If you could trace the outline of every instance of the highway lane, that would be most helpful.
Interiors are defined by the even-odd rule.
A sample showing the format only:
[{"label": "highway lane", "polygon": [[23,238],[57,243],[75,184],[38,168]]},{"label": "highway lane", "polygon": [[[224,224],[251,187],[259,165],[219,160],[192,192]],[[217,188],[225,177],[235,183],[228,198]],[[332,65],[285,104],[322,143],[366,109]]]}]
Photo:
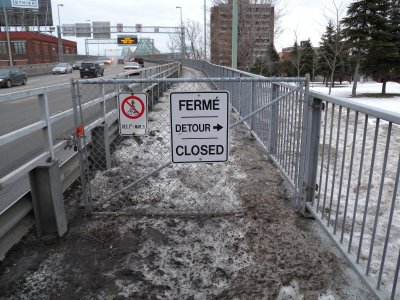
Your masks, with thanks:
[{"label": "highway lane", "polygon": [[[0,104],[0,135],[2,135],[36,122],[40,120],[40,112],[37,97],[31,97]],[[37,132],[23,138],[0,148],[0,178],[7,174],[11,171],[29,161],[30,159],[43,151],[43,138],[41,132]],[[79,79],[79,71],[75,70],[73,73],[64,75],[45,75],[28,78],[28,84],[25,86],[17,86],[10,88],[0,89],[0,95],[12,92],[44,87],[58,84],[69,83],[71,78]],[[72,108],[72,100],[69,86],[67,89],[51,93],[48,95],[50,115]],[[72,116],[52,124],[53,138],[54,143],[63,138],[66,132],[72,132],[75,123]],[[90,85],[82,87],[83,102],[96,98],[100,95],[99,87]],[[113,64],[106,67],[104,76],[113,75],[123,72],[123,65]],[[100,107],[96,107],[91,110],[91,115],[100,113]],[[87,120],[91,116],[85,116]]]},{"label": "highway lane", "polygon": [[[0,135],[2,135],[36,122],[40,120],[40,111],[37,97],[31,97],[0,104]],[[0,148],[0,177],[5,175],[17,167],[23,164],[36,155],[43,151],[42,142],[43,138],[41,132],[37,132],[23,138]],[[8,89],[1,89],[0,95],[6,92],[13,92],[38,88],[70,82],[70,78],[79,78],[79,71],[74,71],[73,73],[64,75],[48,75],[36,76],[28,79],[28,84],[25,86],[18,86]],[[68,87],[67,89],[48,94],[49,108],[51,115],[72,108],[72,102],[70,90]],[[74,127],[73,117],[66,120],[62,120],[52,125],[54,142],[63,137],[65,131],[71,131]],[[121,72],[122,65],[112,65],[106,68],[105,74],[115,74]],[[93,95],[92,99],[98,96],[98,88]]]},{"label": "highway lane", "polygon": [[[6,175],[39,154],[43,152],[43,137],[41,132],[36,132],[21,139],[0,148],[0,178]],[[0,136],[33,123],[40,120],[40,111],[37,97],[29,97],[11,102],[0,104]],[[11,88],[0,88],[0,95],[4,94],[62,84],[66,84],[70,82],[70,78],[80,79],[79,71],[75,70],[73,73],[64,75],[51,75],[53,74],[29,77],[27,86],[15,86]],[[0,213],[30,189],[27,175],[17,180],[12,184],[0,190]],[[72,108],[71,90],[69,86],[65,90],[49,93],[48,96],[50,115]],[[72,133],[75,126],[73,116],[70,116],[52,124],[53,138],[54,143],[63,138],[67,133]],[[98,86],[94,85],[81,85],[82,103],[94,99],[100,95],[100,90]],[[99,105],[85,111],[84,117],[86,125],[91,120],[97,119],[101,112],[101,107]],[[104,74],[105,76],[118,74],[123,72],[123,65],[114,64],[112,65],[107,65]],[[74,154],[73,149],[65,149],[55,154],[61,163]],[[117,107],[116,103],[107,102],[107,112],[113,107]],[[150,67],[156,65],[152,63],[145,63],[145,67]],[[111,86],[106,86],[106,90],[111,90]]]}]

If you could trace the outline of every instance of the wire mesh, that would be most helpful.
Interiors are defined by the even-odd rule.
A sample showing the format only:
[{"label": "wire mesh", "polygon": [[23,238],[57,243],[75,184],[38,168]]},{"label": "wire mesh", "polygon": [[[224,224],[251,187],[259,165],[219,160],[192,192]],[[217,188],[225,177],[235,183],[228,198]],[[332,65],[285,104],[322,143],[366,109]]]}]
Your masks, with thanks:
[{"label": "wire mesh", "polygon": [[[93,115],[101,116],[85,135],[85,141],[87,157],[83,159],[84,172],[87,182],[86,186],[88,203],[99,211],[116,212],[130,210],[161,214],[222,214],[239,213],[242,207],[235,197],[233,190],[234,185],[227,182],[229,175],[236,173],[231,163],[167,164],[164,169],[163,165],[171,161],[169,93],[177,91],[196,92],[216,90],[216,85],[206,80],[197,82],[171,81],[153,81],[149,80],[144,83],[123,84],[107,83],[97,85],[89,84],[82,84],[78,86],[79,102],[79,113],[86,126],[95,121]],[[148,99],[148,122],[146,136],[122,137],[115,133],[114,127],[117,126],[117,107],[115,90],[132,93],[139,92],[143,87]],[[272,99],[271,82],[226,82],[222,80],[217,85],[229,90],[232,106],[239,115],[245,117],[257,109],[269,104]],[[268,145],[272,135],[270,121],[272,109],[268,107],[245,121],[246,126],[253,129],[258,139]],[[98,98],[98,105],[89,109],[84,109],[84,104]],[[138,186],[127,189],[125,187],[146,177]],[[192,78],[202,76],[200,72],[191,70],[196,74],[189,74]],[[152,174],[155,170],[162,168],[159,172]],[[288,98],[281,101],[293,101]],[[235,119],[236,114],[230,116]]]}]

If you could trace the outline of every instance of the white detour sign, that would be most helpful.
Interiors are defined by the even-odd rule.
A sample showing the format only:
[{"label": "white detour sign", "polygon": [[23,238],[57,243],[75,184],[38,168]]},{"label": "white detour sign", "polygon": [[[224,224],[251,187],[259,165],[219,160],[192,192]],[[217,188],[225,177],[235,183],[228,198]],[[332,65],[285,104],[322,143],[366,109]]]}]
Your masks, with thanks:
[{"label": "white detour sign", "polygon": [[177,163],[204,162],[226,162],[228,159],[228,133],[229,111],[229,93],[226,91],[208,91],[204,92],[173,92],[170,94],[171,124],[171,138],[172,162]]},{"label": "white detour sign", "polygon": [[122,135],[131,135],[138,136],[145,135],[147,128],[147,93],[121,93],[118,95],[119,117],[119,133]]}]

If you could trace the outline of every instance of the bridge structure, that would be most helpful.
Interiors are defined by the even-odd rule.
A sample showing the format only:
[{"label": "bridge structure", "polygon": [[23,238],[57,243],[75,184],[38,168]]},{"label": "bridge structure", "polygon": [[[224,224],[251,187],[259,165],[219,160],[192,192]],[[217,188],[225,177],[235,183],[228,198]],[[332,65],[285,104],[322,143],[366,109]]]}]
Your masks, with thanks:
[{"label": "bridge structure", "polygon": [[[126,56],[130,52],[129,50],[131,46],[135,46],[136,47],[134,51],[133,52],[134,55],[153,55],[160,54],[160,51],[156,48],[154,43],[154,39],[146,38],[139,38],[137,44],[133,45],[126,46],[122,46],[122,56]],[[89,45],[97,45],[101,44],[102,45],[109,44],[116,45],[118,44],[117,40],[113,39],[104,39],[100,40],[94,39],[86,39],[85,42],[85,47],[87,50],[87,55],[89,55],[88,51],[89,47]]]},{"label": "bridge structure", "polygon": [[[110,44],[117,45],[118,43],[117,38],[111,38],[111,36],[119,35],[136,34],[176,34],[180,35],[180,39],[181,41],[185,39],[185,31],[184,27],[155,26],[142,26],[141,24],[137,24],[134,26],[126,26],[119,24],[115,26],[101,28],[104,30],[103,34],[98,36],[108,36],[108,38],[92,38],[90,37],[96,33],[90,26],[88,29],[83,35],[86,35],[85,40],[85,47],[86,55],[89,55],[89,45],[103,45]],[[138,44],[132,44],[129,46],[136,46],[135,54],[144,55],[149,55],[158,54],[161,52],[154,46],[154,39],[148,38],[138,38]],[[61,35],[68,36],[74,36],[74,31],[69,30],[63,26],[58,28],[60,38]],[[82,34],[78,36],[82,37]]]}]

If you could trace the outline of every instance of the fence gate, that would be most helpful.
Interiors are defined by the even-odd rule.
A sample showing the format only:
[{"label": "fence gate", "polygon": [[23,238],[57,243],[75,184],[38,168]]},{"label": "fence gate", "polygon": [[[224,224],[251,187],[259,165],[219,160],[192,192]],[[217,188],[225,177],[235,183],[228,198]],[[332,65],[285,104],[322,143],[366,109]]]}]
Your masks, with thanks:
[{"label": "fence gate", "polygon": [[[145,215],[170,214],[220,215],[241,213],[242,208],[228,180],[228,175],[236,172],[232,163],[193,163],[175,164],[171,162],[170,92],[202,92],[215,90],[228,91],[230,99],[230,129],[243,123],[263,146],[270,157],[283,172],[296,191],[303,179],[304,169],[302,165],[300,152],[305,145],[302,141],[305,137],[307,107],[304,103],[304,79],[286,79],[291,84],[283,83],[283,78],[266,78],[243,77],[239,78],[166,78],[95,80],[77,80],[72,83],[72,92],[76,129],[76,144],[80,155],[82,191],[86,209],[111,212],[130,211]],[[145,136],[121,137],[118,132],[118,112],[117,95],[122,92],[133,95],[146,92],[148,100],[148,111],[147,132]],[[298,199],[302,199],[300,192]]]}]

